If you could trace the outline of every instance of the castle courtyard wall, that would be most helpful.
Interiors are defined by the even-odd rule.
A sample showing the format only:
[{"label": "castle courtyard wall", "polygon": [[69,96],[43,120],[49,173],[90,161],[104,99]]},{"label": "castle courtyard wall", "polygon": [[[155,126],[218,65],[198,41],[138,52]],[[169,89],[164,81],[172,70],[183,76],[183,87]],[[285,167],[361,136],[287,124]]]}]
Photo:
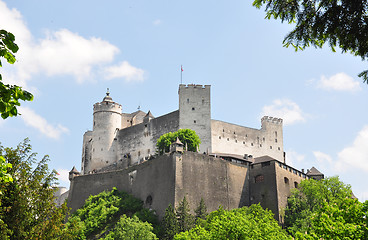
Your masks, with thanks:
[{"label": "castle courtyard wall", "polygon": [[68,202],[68,207],[70,207],[72,212],[83,206],[86,199],[91,195],[95,195],[106,190],[110,190],[114,187],[121,191],[124,191],[144,201],[145,207],[156,210],[159,215],[162,215],[169,204],[174,202],[175,175],[175,163],[169,155],[164,155],[157,158],[143,163],[139,165],[133,166],[127,169],[109,172],[100,173],[77,176],[71,181]]},{"label": "castle courtyard wall", "polygon": [[161,218],[164,214],[165,210],[169,204],[176,205],[186,196],[190,204],[192,211],[196,208],[201,198],[203,198],[207,206],[208,211],[212,211],[217,210],[220,205],[227,209],[237,208],[248,204],[249,194],[249,185],[247,182],[249,166],[230,162],[225,160],[198,153],[184,152],[183,154],[177,153],[166,154],[123,170],[76,176],[71,182],[68,205],[74,211],[82,206],[87,198],[91,195],[95,195],[105,190],[111,190],[114,186],[119,190],[127,192],[144,201],[145,207],[154,209]]}]

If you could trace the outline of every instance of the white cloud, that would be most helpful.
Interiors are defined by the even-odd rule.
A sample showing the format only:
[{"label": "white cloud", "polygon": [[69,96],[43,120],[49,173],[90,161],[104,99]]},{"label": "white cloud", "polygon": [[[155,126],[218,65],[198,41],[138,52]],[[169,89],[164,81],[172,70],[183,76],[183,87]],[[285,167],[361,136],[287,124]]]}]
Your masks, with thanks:
[{"label": "white cloud", "polygon": [[25,107],[19,107],[18,109],[20,114],[22,114],[20,116],[25,123],[27,125],[32,127],[36,129],[49,138],[58,139],[60,138],[61,134],[70,132],[69,131],[66,127],[65,127],[59,124],[55,126],[48,123],[46,119],[35,113],[32,109]]},{"label": "white cloud", "polygon": [[129,82],[132,81],[143,81],[144,79],[144,70],[135,67],[131,65],[126,61],[124,61],[118,65],[112,66],[105,68],[105,79],[121,78],[125,78],[125,80]]},{"label": "white cloud", "polygon": [[304,161],[305,157],[305,155],[300,154],[295,151],[291,150],[287,151],[286,152],[286,163],[291,166],[296,167],[298,167],[299,164]]},{"label": "white cloud", "polygon": [[316,158],[317,162],[319,162],[321,164],[331,164],[333,161],[331,156],[322,152],[318,151],[313,151],[314,157]]},{"label": "white cloud", "polygon": [[305,115],[302,111],[298,105],[294,102],[288,99],[275,99],[271,105],[264,106],[262,110],[262,115],[265,116],[265,115],[275,117],[282,118],[283,120],[284,125],[289,125],[294,124],[300,122],[306,122]]},{"label": "white cloud", "polygon": [[[0,29],[5,29],[13,33],[16,38],[15,42],[19,45],[20,49],[16,54],[17,61],[12,67],[7,63],[4,73],[4,80],[9,83],[27,87],[27,82],[36,74],[42,73],[51,76],[62,75],[67,74],[72,76],[80,83],[90,79],[94,79],[95,75],[103,72],[107,65],[112,63],[115,57],[120,52],[117,47],[108,42],[96,37],[86,38],[70,31],[66,29],[62,29],[57,31],[48,31],[43,39],[34,39],[25,22],[20,12],[15,9],[9,9],[4,2],[0,2]],[[125,77],[131,81],[137,80],[142,81],[141,77],[143,70],[139,69],[135,72],[139,76],[133,76],[133,73],[126,73]],[[130,67],[127,71],[135,68],[125,61],[126,68]]]},{"label": "white cloud", "polygon": [[328,78],[323,75],[317,83],[317,87],[323,89],[327,90],[346,91],[354,92],[355,91],[361,90],[360,82],[354,80],[353,78],[346,74],[342,72],[343,73],[338,73]]},{"label": "white cloud", "polygon": [[157,20],[153,21],[153,25],[157,25],[156,26],[161,24],[163,22],[159,19],[155,19]]},{"label": "white cloud", "polygon": [[363,127],[363,128],[358,134],[352,144],[344,149],[338,153],[338,161],[339,165],[338,166],[340,171],[342,171],[348,168],[355,167],[360,169],[368,173],[368,125],[367,125]]}]

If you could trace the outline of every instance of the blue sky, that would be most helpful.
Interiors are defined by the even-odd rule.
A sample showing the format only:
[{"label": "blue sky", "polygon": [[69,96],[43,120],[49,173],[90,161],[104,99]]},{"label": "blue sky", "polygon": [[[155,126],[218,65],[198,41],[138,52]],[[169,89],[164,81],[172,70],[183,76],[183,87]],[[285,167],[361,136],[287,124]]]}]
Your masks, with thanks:
[{"label": "blue sky", "polygon": [[355,195],[361,200],[368,200],[368,113],[366,104],[368,100],[368,85],[362,83],[357,74],[367,68],[367,63],[349,54],[333,53],[328,48],[320,49],[311,48],[299,53],[282,46],[282,40],[292,26],[264,18],[265,12],[251,6],[251,1],[150,1],[146,0],[114,1],[46,1],[14,0],[5,2],[0,0],[0,29],[5,29],[15,34],[20,50],[16,55],[17,61],[13,66],[5,63],[1,71],[5,82],[21,85],[35,95],[34,101],[25,103],[20,107],[21,116],[0,121],[0,142],[5,146],[15,146],[25,138],[29,137],[34,150],[41,157],[47,153],[51,159],[49,167],[60,172],[60,184],[68,188],[67,173],[74,165],[80,169],[83,132],[92,128],[92,106],[104,97],[106,88],[110,88],[112,98],[121,104],[124,112],[134,112],[139,105],[143,111],[151,110],[154,116],[159,116],[178,109],[178,86],[180,82],[180,64],[184,68],[183,83],[212,84],[212,118],[255,128],[260,128],[260,118],[264,115],[284,118],[284,149],[287,155],[287,163],[300,169],[314,166],[327,176],[339,175],[344,182],[352,185]]}]

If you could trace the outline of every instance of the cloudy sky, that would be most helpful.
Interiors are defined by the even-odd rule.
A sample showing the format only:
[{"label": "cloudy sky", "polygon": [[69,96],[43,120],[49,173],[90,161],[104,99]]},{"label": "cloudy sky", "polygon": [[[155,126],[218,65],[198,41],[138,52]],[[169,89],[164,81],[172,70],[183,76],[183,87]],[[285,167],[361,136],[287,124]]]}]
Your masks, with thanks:
[{"label": "cloudy sky", "polygon": [[122,104],[124,112],[134,112],[140,106],[143,111],[151,110],[154,116],[159,116],[178,109],[178,86],[180,82],[180,64],[184,68],[183,83],[212,84],[212,118],[255,128],[260,128],[260,118],[264,115],[284,118],[284,148],[289,164],[300,169],[315,167],[328,176],[339,175],[344,182],[352,185],[355,195],[361,200],[368,200],[368,113],[366,105],[368,101],[368,85],[362,83],[356,74],[368,68],[367,63],[350,55],[331,52],[328,48],[322,49],[311,48],[301,52],[282,47],[282,39],[293,27],[274,20],[264,20],[264,11],[251,7],[251,1],[177,1],[159,0],[93,1],[0,0],[0,28],[13,32],[20,49],[16,55],[17,61],[14,65],[5,64],[0,70],[5,82],[20,85],[35,95],[34,102],[23,103],[20,109],[21,116],[0,121],[0,142],[5,146],[15,146],[25,138],[29,137],[34,150],[41,157],[47,153],[51,159],[49,167],[60,172],[60,185],[68,187],[67,173],[74,165],[80,170],[82,139],[83,133],[92,127],[92,105],[102,100],[108,87],[114,100]]}]

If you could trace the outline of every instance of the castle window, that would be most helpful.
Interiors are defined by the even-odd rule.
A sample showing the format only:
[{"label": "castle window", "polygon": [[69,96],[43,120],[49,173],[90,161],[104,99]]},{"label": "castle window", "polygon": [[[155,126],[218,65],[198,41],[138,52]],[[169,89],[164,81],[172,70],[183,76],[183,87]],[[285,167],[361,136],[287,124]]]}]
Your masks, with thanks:
[{"label": "castle window", "polygon": [[221,136],[219,136],[219,139],[221,139]]},{"label": "castle window", "polygon": [[282,168],[287,169],[287,166],[285,165],[282,166],[284,167]]},{"label": "castle window", "polygon": [[261,166],[264,167],[269,166],[270,165],[270,161],[265,162],[261,163]]},{"label": "castle window", "polygon": [[260,144],[260,147],[262,147],[262,144]]},{"label": "castle window", "polygon": [[263,141],[265,141],[265,138],[263,136]]},{"label": "castle window", "polygon": [[235,132],[234,130],[234,134],[237,134]]},{"label": "castle window", "polygon": [[294,187],[297,188],[298,188],[298,183],[296,182],[294,182]]},{"label": "castle window", "polygon": [[270,146],[270,149],[272,149],[272,146]]},{"label": "castle window", "polygon": [[282,165],[279,161],[278,163],[279,167],[282,167]]},{"label": "castle window", "polygon": [[227,138],[227,141],[229,141],[229,138]]},{"label": "castle window", "polygon": [[251,146],[253,146],[253,143],[251,143]]},{"label": "castle window", "polygon": [[246,133],[245,137],[248,137]]},{"label": "castle window", "polygon": [[147,127],[147,124],[145,124],[145,127]]},{"label": "castle window", "polygon": [[275,131],[275,138],[277,138],[277,131]]},{"label": "castle window", "polygon": [[245,144],[245,141],[243,141],[243,144]]},{"label": "castle window", "polygon": [[105,162],[108,163],[108,161]]},{"label": "castle window", "polygon": [[189,103],[189,97],[187,100],[187,103]]},{"label": "castle window", "polygon": [[239,141],[235,140],[235,144],[236,143]]},{"label": "castle window", "polygon": [[202,103],[203,105],[205,101],[203,100],[205,99],[202,99]]},{"label": "castle window", "polygon": [[147,196],[145,203],[148,205],[152,205],[152,202],[153,200],[151,195]]},{"label": "castle window", "polygon": [[93,147],[93,152],[95,152],[95,149]]},{"label": "castle window", "polygon": [[257,175],[255,178],[255,183],[263,182],[264,180],[264,175]]},{"label": "castle window", "polygon": [[224,132],[225,132],[224,128],[223,131]]},{"label": "castle window", "polygon": [[284,177],[284,182],[285,184],[289,184],[289,179],[286,177]]},{"label": "castle window", "polygon": [[196,108],[192,107],[192,111],[196,110],[194,109]]},{"label": "castle window", "polygon": [[275,139],[275,143],[277,143],[277,139]]},{"label": "castle window", "polygon": [[194,120],[194,123],[196,123],[196,120]]},{"label": "castle window", "polygon": [[278,147],[278,150],[280,150],[280,147]]}]

